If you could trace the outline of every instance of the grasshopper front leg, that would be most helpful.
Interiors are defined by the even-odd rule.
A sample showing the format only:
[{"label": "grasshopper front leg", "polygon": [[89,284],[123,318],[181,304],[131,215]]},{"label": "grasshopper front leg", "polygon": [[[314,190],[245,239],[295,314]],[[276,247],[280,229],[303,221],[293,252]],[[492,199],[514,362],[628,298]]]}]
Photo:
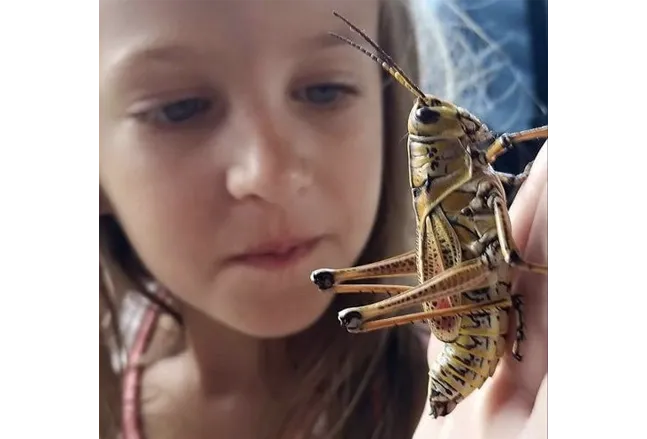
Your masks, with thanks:
[{"label": "grasshopper front leg", "polygon": [[548,138],[548,126],[544,126],[538,128],[522,131],[516,133],[504,134],[497,138],[487,150],[485,154],[486,156],[486,160],[491,164],[495,162],[497,158],[513,148],[516,143],[520,143],[529,140],[540,138]]},{"label": "grasshopper front leg", "polygon": [[361,327],[367,321],[388,313],[417,304],[425,302],[431,302],[460,293],[485,287],[493,282],[492,275],[492,270],[482,257],[462,262],[440,273],[419,285],[397,295],[373,304],[343,309],[338,315],[339,322],[348,330],[352,331]]},{"label": "grasshopper front leg", "polygon": [[494,171],[495,174],[506,188],[509,190],[516,191],[524,184],[528,177],[533,164],[534,160],[528,163],[524,169],[524,171],[518,174],[514,174],[506,173],[498,171]]},{"label": "grasshopper front leg", "polygon": [[496,195],[492,200],[494,207],[496,226],[502,253],[505,261],[511,266],[527,271],[540,274],[548,274],[548,266],[528,262],[521,258],[517,247],[512,236],[512,228],[505,201],[500,196]]},{"label": "grasshopper front leg", "polygon": [[[316,270],[312,272],[310,277],[312,282],[316,284],[319,289],[323,290],[327,290],[344,281],[362,279],[404,276],[416,274],[416,254],[415,249],[411,251],[380,261],[354,267],[339,269],[331,269],[325,268]],[[350,289],[348,287],[343,293],[360,292],[366,292],[362,290],[352,291],[352,287],[361,287],[349,285]],[[368,286],[364,285],[363,287],[365,290]]]}]

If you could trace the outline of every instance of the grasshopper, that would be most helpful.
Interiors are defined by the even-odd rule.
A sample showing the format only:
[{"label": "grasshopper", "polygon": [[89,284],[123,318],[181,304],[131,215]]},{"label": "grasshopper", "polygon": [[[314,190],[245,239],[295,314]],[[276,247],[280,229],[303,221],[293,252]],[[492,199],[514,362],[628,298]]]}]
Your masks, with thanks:
[{"label": "grasshopper", "polygon": [[[416,247],[403,254],[365,265],[339,269],[322,268],[311,272],[311,280],[321,290],[332,290],[335,294],[358,293],[388,293],[390,297],[372,304],[344,309],[337,314],[341,325],[353,334],[418,322],[426,321],[433,335],[444,343],[444,348],[430,368],[428,393],[432,418],[445,416],[493,375],[505,351],[509,313],[515,311],[516,335],[511,354],[518,361],[522,361],[520,346],[525,337],[523,297],[510,291],[512,268],[547,275],[548,267],[523,260],[513,239],[505,189],[516,191],[527,180],[533,161],[518,175],[497,172],[491,167],[498,157],[524,141],[548,137],[548,126],[496,136],[485,124],[466,110],[422,91],[368,35],[338,13],[332,12],[375,49],[375,54],[343,36],[331,33],[374,60],[400,84],[416,97],[408,118],[409,179],[416,222]],[[417,285],[353,284],[342,285],[345,281],[417,275]],[[422,306],[422,311],[385,317],[412,306]]]}]

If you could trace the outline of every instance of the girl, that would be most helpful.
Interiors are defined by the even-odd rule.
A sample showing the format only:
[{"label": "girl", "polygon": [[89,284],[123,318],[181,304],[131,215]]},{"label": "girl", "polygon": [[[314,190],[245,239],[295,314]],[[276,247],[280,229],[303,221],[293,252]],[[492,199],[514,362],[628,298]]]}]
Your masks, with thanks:
[{"label": "girl", "polygon": [[336,312],[343,307],[376,300],[376,296],[332,296],[318,292],[308,277],[315,268],[363,263],[406,251],[413,245],[404,135],[412,99],[406,90],[388,80],[376,64],[328,35],[329,30],[348,35],[348,28],[330,14],[336,9],[370,33],[416,79],[415,45],[404,2],[370,0],[268,1],[188,1],[102,0],[100,15],[100,329],[100,409],[102,438],[412,438],[423,412],[427,386],[426,337],[407,326],[354,337],[337,326]]}]

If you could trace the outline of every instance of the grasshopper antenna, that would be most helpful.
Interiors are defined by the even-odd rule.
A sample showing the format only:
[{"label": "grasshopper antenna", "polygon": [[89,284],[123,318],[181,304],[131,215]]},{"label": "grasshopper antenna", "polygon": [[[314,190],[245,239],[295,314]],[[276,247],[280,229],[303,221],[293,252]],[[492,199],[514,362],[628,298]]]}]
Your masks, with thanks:
[{"label": "grasshopper antenna", "polygon": [[372,59],[379,64],[400,83],[408,89],[415,95],[420,98],[423,102],[429,102],[427,96],[420,89],[404,72],[383,49],[378,46],[376,42],[371,39],[366,33],[353,24],[347,19],[337,12],[333,10],[333,15],[345,22],[351,29],[357,33],[377,51],[379,56],[370,52],[358,44],[340,35],[330,32],[331,35],[344,41],[348,44],[357,49]]}]

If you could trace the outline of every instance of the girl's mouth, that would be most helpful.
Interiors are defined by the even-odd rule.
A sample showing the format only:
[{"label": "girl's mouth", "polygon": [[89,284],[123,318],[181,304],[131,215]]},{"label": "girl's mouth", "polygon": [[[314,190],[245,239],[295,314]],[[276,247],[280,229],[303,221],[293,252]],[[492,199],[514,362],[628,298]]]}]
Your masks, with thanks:
[{"label": "girl's mouth", "polygon": [[312,252],[322,239],[321,237],[317,237],[309,239],[296,241],[286,241],[279,243],[270,243],[259,246],[252,250],[234,257],[230,261],[234,263],[267,270],[273,270],[286,268],[299,262]]}]

